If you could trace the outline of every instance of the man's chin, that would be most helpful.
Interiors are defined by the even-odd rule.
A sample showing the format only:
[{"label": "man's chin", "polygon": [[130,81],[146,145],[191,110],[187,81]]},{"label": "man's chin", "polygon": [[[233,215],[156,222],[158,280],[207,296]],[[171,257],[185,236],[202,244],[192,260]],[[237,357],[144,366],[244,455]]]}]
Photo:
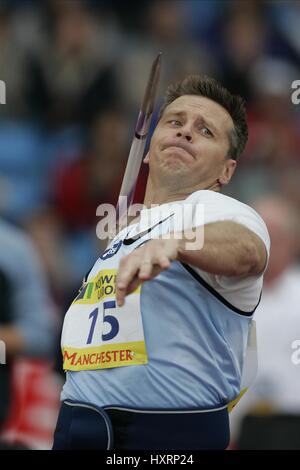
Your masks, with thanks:
[{"label": "man's chin", "polygon": [[167,162],[164,162],[164,164],[160,166],[160,177],[165,180],[174,181],[174,182],[178,181],[182,182],[188,175],[187,167],[183,165],[179,162],[171,161]]}]

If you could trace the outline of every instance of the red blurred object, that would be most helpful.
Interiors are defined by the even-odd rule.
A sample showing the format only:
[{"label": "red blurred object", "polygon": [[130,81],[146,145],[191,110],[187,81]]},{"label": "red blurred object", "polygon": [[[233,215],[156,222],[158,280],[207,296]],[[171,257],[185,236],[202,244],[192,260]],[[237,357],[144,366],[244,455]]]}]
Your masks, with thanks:
[{"label": "red blurred object", "polygon": [[12,406],[7,420],[2,429],[0,436],[1,440],[11,444],[21,444],[31,449],[42,450],[51,449],[53,441],[53,435],[60,406],[59,397],[61,388],[61,384],[59,378],[53,371],[48,363],[41,360],[23,358],[15,361],[12,372]]}]

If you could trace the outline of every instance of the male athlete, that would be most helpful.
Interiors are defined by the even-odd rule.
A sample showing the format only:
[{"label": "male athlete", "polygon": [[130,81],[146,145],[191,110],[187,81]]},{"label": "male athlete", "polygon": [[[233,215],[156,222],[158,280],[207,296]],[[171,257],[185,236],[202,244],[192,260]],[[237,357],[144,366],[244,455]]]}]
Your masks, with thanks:
[{"label": "male athlete", "polygon": [[[62,347],[67,378],[62,393],[62,404],[54,439],[53,449],[225,449],[229,441],[228,406],[241,392],[248,338],[253,314],[259,302],[269,249],[269,237],[264,222],[252,208],[221,193],[222,186],[229,183],[247,140],[246,114],[242,98],[232,95],[212,78],[190,75],[185,80],[169,87],[145,162],[150,166],[145,198],[144,223],[141,218],[121,230],[90,271],[79,294],[66,314],[62,337]],[[187,217],[184,227],[178,223],[175,211],[190,205],[196,212],[203,206],[204,218],[200,226],[192,218]],[[190,242],[192,228],[197,238]],[[200,238],[204,227],[204,245]]]}]

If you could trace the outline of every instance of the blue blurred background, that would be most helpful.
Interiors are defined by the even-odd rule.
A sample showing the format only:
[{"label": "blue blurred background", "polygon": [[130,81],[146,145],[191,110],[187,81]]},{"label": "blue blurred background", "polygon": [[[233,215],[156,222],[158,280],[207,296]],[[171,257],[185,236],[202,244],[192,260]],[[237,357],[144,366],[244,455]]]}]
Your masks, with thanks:
[{"label": "blue blurred background", "polygon": [[[49,448],[57,411],[60,387],[63,379],[59,350],[59,335],[63,314],[104,244],[96,236],[96,209],[99,204],[116,202],[125,167],[134,127],[151,63],[158,51],[163,51],[163,63],[157,108],[168,84],[191,73],[204,73],[218,79],[234,93],[246,98],[249,123],[249,141],[232,182],[226,190],[227,194],[256,207],[266,220],[270,231],[273,248],[262,303],[256,317],[260,332],[261,369],[257,383],[232,413],[232,448],[300,448],[300,365],[292,362],[293,342],[300,339],[299,274],[300,156],[300,107],[291,102],[292,82],[300,78],[300,1],[137,0],[83,1],[70,0],[24,1],[0,1],[0,79],[6,83],[6,104],[0,104],[0,242],[0,287],[6,300],[0,304],[0,335],[7,343],[8,365],[0,367],[0,385],[6,392],[3,409],[0,413],[3,445]],[[146,166],[141,171],[135,199],[142,203],[147,175]],[[22,299],[16,299],[16,289],[25,289]],[[28,271],[32,273],[32,284],[26,286]],[[43,293],[38,299],[33,296],[38,291]],[[27,387],[26,397],[19,392]],[[24,382],[17,382],[22,374]]]}]

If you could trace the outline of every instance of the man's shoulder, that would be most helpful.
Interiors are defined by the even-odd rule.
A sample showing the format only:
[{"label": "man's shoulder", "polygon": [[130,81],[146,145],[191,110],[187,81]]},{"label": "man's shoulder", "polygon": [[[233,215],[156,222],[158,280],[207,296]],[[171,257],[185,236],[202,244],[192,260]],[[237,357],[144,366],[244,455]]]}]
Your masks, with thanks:
[{"label": "man's shoulder", "polygon": [[192,193],[188,196],[187,200],[193,199],[214,200],[235,201],[233,202],[241,203],[241,202],[234,198],[226,195],[218,191],[217,191],[205,189],[201,190],[198,190]]},{"label": "man's shoulder", "polygon": [[187,202],[194,204],[203,204],[205,224],[206,223],[229,220],[244,225],[261,237],[265,241],[267,246],[269,247],[269,237],[267,228],[265,223],[261,216],[258,214],[254,208],[234,198],[215,191],[207,190],[200,190],[191,194],[187,200]]},{"label": "man's shoulder", "polygon": [[237,199],[219,192],[211,190],[199,190],[189,195],[185,202],[200,203],[211,205],[221,205],[222,207],[235,208],[239,207],[242,210],[250,210],[251,212],[255,212],[252,207]]}]

